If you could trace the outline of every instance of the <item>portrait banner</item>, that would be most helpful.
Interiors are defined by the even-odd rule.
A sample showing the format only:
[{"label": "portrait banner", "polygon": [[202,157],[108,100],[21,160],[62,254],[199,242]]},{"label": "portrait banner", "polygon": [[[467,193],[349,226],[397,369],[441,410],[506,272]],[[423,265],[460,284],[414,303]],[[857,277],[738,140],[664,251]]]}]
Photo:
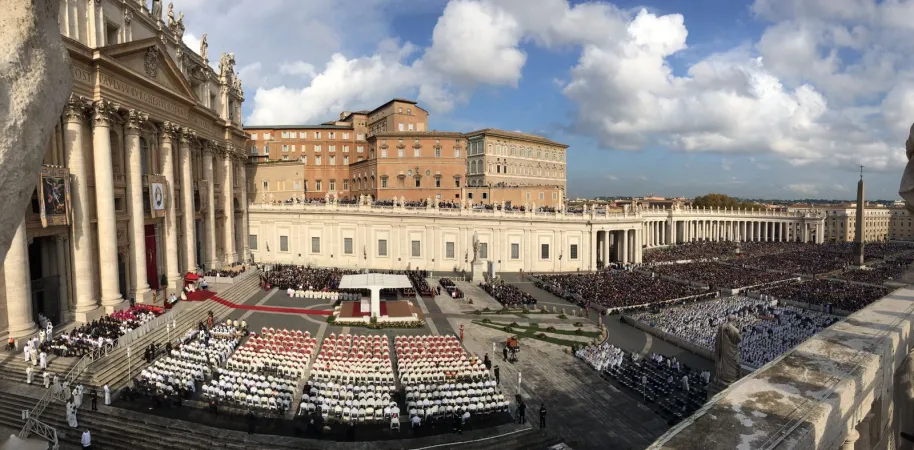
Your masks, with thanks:
[{"label": "portrait banner", "polygon": [[167,184],[167,181],[163,175],[147,175],[148,186],[150,199],[150,209],[151,217],[155,218],[164,217],[166,214],[167,202],[168,201],[166,188]]},{"label": "portrait banner", "polygon": [[52,226],[65,226],[70,224],[70,178],[69,169],[60,167],[53,167],[43,166],[39,176],[39,210],[42,226],[46,228]]}]

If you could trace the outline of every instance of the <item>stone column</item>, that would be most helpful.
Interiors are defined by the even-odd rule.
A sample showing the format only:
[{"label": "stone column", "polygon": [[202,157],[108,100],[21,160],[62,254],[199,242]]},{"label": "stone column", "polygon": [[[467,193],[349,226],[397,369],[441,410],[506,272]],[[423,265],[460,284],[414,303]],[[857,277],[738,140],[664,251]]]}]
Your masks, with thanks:
[{"label": "stone column", "polygon": [[621,230],[621,239],[620,243],[622,253],[621,256],[621,262],[626,263],[628,262],[629,235],[628,230]]},{"label": "stone column", "polygon": [[83,139],[83,125],[89,102],[83,97],[71,96],[64,110],[65,132],[64,144],[67,164],[70,170],[72,183],[70,192],[71,198],[72,217],[70,246],[72,244],[73,280],[75,302],[74,319],[83,323],[93,320],[100,314],[98,301],[95,297],[93,259],[91,214],[89,210],[90,200],[90,193],[88,185],[88,170]]},{"label": "stone column", "polygon": [[167,288],[173,291],[178,291],[182,290],[181,273],[178,261],[177,220],[175,206],[175,186],[176,180],[174,168],[174,144],[179,132],[179,127],[173,123],[165,122],[160,133],[160,155],[163,172],[167,184],[166,189],[166,214],[164,222],[166,261],[166,276],[168,280]]},{"label": "stone column", "polygon": [[152,301],[152,293],[147,281],[144,208],[143,181],[139,138],[140,128],[148,119],[147,115],[131,108],[127,113],[127,121],[125,129],[125,138],[127,169],[127,183],[126,192],[129,221],[130,251],[132,280],[131,285],[133,289],[131,293],[137,303],[148,303]]},{"label": "stone column", "polygon": [[860,436],[859,432],[855,429],[851,429],[848,434],[844,442],[841,447],[841,450],[855,450],[855,444],[857,440],[858,440]]},{"label": "stone column", "polygon": [[110,124],[118,109],[112,102],[100,100],[93,103],[93,148],[98,239],[99,277],[101,288],[101,303],[107,313],[111,313],[118,309],[125,303],[121,295],[119,285],[117,233],[114,199],[114,182],[113,175]]},{"label": "stone column", "polygon": [[246,261],[248,260],[250,255],[249,244],[248,204],[247,192],[248,186],[246,178],[246,171],[244,163],[246,156],[240,156],[239,159],[240,164],[238,174],[240,178],[241,192],[241,206],[242,210],[241,225],[235,224],[241,227],[241,234],[243,253],[239,259]]},{"label": "stone column", "polygon": [[185,264],[185,271],[191,272],[195,272],[197,267],[196,252],[194,193],[193,177],[191,167],[191,157],[190,142],[196,138],[194,131],[185,128],[180,130],[179,153],[179,161],[181,168],[181,179],[182,209],[184,232]]},{"label": "stone column", "polygon": [[875,415],[871,409],[864,417],[858,425],[857,430],[860,436],[858,445],[856,443],[856,450],[871,450],[872,446],[871,436],[872,432],[871,430],[872,420]]},{"label": "stone column", "polygon": [[[69,298],[67,284],[68,274],[66,261],[67,257],[65,247],[68,246],[66,235],[57,235],[55,238],[55,251],[56,273],[58,274],[59,290],[59,304],[61,313],[69,312]],[[60,322],[64,322],[62,314]]]},{"label": "stone column", "polygon": [[29,336],[37,331],[33,314],[31,291],[27,236],[24,217],[16,231],[4,262],[4,268],[9,336],[17,339]]},{"label": "stone column", "polygon": [[230,146],[225,153],[223,162],[224,166],[223,188],[222,188],[224,207],[224,257],[226,265],[237,261],[237,256],[235,248],[235,234],[234,211],[233,206],[234,192],[233,187],[234,183],[233,170],[233,157],[234,149]]},{"label": "stone column", "polygon": [[216,257],[215,210],[214,184],[213,163],[213,153],[215,150],[212,144],[204,145],[203,156],[203,178],[207,180],[208,186],[205,203],[207,209],[204,218],[204,230],[205,252],[204,259],[206,268],[211,269],[216,268],[218,262]]}]

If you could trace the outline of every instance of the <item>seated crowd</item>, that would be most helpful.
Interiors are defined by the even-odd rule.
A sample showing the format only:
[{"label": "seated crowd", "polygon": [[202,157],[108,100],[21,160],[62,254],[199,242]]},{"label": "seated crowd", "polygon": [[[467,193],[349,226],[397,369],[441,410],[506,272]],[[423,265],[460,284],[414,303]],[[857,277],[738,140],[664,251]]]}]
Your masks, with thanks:
[{"label": "seated crowd", "polygon": [[[332,291],[336,290],[342,276],[348,274],[355,274],[356,271],[333,268],[317,268],[304,266],[283,264],[273,264],[268,271],[261,273],[261,285],[267,289],[272,288],[314,291]],[[262,271],[266,268],[261,266]]]},{"label": "seated crowd", "polygon": [[887,295],[890,291],[886,288],[861,284],[847,283],[842,281],[822,279],[816,279],[805,281],[784,283],[762,288],[758,292],[772,297],[776,299],[786,299],[798,302],[819,305],[830,305],[835,308],[850,312],[854,312]]},{"label": "seated crowd", "polygon": [[320,299],[334,302],[337,301],[356,301],[361,299],[361,294],[357,292],[339,291],[317,291],[298,289],[294,289],[290,287],[285,291],[289,297],[299,298]]},{"label": "seated crowd", "polygon": [[759,367],[788,351],[809,337],[840,320],[838,316],[787,306],[778,306],[769,301],[744,297],[729,297],[705,302],[696,302],[667,308],[651,312],[639,312],[632,315],[634,319],[699,346],[713,351],[718,328],[731,315],[736,317],[736,325],[741,334],[740,353],[743,364]]},{"label": "seated crowd", "polygon": [[467,418],[467,414],[487,414],[507,410],[508,402],[500,391],[483,362],[474,356],[469,356],[455,336],[396,336],[395,341],[398,376],[406,394],[407,408],[411,421],[437,420],[455,416]]},{"label": "seated crowd", "polygon": [[303,333],[299,330],[293,331],[262,328],[260,336],[252,334],[248,341],[234,352],[226,363],[225,368],[217,369],[217,376],[211,383],[204,387],[204,396],[228,402],[240,408],[251,408],[275,414],[281,414],[290,407],[298,383],[304,375],[311,358],[315,342],[308,333]]},{"label": "seated crowd", "polygon": [[171,349],[167,356],[158,359],[150,366],[141,371],[139,388],[157,396],[166,395],[176,395],[180,398],[187,398],[196,391],[196,383],[202,383],[212,375],[214,368],[218,367],[232,352],[239,343],[240,337],[215,337],[208,330],[191,329],[182,343]]},{"label": "seated crowd", "polygon": [[538,275],[544,289],[564,298],[569,298],[576,295],[583,299],[584,304],[590,302],[609,308],[628,307],[651,304],[664,301],[698,295],[706,292],[697,288],[665,280],[638,272],[620,271],[606,271],[597,273],[557,275]]},{"label": "seated crowd", "polygon": [[120,337],[154,319],[164,312],[162,308],[143,305],[137,305],[126,310],[118,311],[73,329],[41,344],[40,349],[58,356],[74,356],[81,357],[94,350],[106,345],[114,345]]},{"label": "seated crowd", "polygon": [[506,307],[515,308],[524,306],[535,307],[537,303],[536,298],[513,285],[499,282],[493,283],[480,283],[479,286],[486,292],[500,303]]},{"label": "seated crowd", "polygon": [[449,278],[440,278],[439,282],[440,286],[445,289],[445,290],[450,297],[455,299],[459,299],[464,297],[464,293],[457,287],[454,281]]},{"label": "seated crowd", "polygon": [[393,398],[397,388],[391,363],[389,342],[386,336],[374,335],[369,336],[331,333],[323,342],[321,349],[312,365],[311,377],[305,386],[299,407],[299,415],[318,413],[325,420],[331,419],[345,423],[386,422],[397,417],[391,415],[400,413]]},{"label": "seated crowd", "polygon": [[708,285],[713,291],[722,288],[737,289],[782,280],[789,277],[782,274],[774,273],[713,262],[695,262],[691,263],[660,265],[653,266],[645,269],[662,276],[666,276],[682,280],[699,282]]},{"label": "seated crowd", "polygon": [[838,275],[837,278],[848,281],[872,284],[882,284],[888,281],[896,280],[900,280],[901,275],[907,270],[911,262],[909,259],[899,259],[886,262],[873,267],[869,267],[865,269],[854,269],[848,270]]},{"label": "seated crowd", "polygon": [[218,277],[233,278],[247,271],[247,264],[243,263],[233,263],[227,268],[220,270],[208,270],[203,273],[203,276],[212,277]]},{"label": "seated crowd", "polygon": [[436,294],[434,292],[428,283],[426,278],[428,275],[428,271],[412,270],[408,270],[404,273],[409,279],[413,287],[413,292],[409,292],[409,290],[404,290],[403,295],[408,296],[412,296],[417,291],[421,297],[432,297]]},{"label": "seated crowd", "polygon": [[798,251],[815,244],[803,244],[795,242],[755,242],[711,241],[701,240],[692,242],[657,248],[646,249],[643,256],[644,264],[666,263],[680,261],[691,261],[726,260],[741,257],[752,257],[780,253],[790,251]]}]

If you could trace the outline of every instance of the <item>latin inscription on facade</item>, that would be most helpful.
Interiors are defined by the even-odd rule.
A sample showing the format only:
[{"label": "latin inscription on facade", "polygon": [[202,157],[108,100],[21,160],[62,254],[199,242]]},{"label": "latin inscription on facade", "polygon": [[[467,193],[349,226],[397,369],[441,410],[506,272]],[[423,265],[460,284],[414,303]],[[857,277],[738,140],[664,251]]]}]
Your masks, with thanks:
[{"label": "latin inscription on facade", "polygon": [[83,83],[91,85],[94,84],[92,80],[93,74],[88,68],[72,65],[72,74],[74,81]]},{"label": "latin inscription on facade", "polygon": [[101,85],[105,87],[121,93],[131,97],[167,112],[182,119],[188,119],[189,115],[188,109],[179,106],[174,103],[167,101],[133,85],[127,83],[119,79],[109,75],[101,74]]}]

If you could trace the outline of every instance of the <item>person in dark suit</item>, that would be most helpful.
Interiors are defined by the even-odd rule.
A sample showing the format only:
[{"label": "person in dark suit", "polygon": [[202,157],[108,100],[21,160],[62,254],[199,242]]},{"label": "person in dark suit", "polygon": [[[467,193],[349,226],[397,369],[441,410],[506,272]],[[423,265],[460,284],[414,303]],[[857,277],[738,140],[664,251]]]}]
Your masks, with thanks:
[{"label": "person in dark suit", "polygon": [[500,384],[500,371],[499,366],[496,365],[494,369],[494,374],[495,380],[497,385]]},{"label": "person in dark suit", "polygon": [[92,411],[97,411],[98,391],[94,388],[93,388],[90,393],[91,403],[91,407]]},{"label": "person in dark suit", "polygon": [[540,427],[541,429],[546,427],[546,411],[545,404],[541,402],[541,406],[539,411],[540,419]]}]

